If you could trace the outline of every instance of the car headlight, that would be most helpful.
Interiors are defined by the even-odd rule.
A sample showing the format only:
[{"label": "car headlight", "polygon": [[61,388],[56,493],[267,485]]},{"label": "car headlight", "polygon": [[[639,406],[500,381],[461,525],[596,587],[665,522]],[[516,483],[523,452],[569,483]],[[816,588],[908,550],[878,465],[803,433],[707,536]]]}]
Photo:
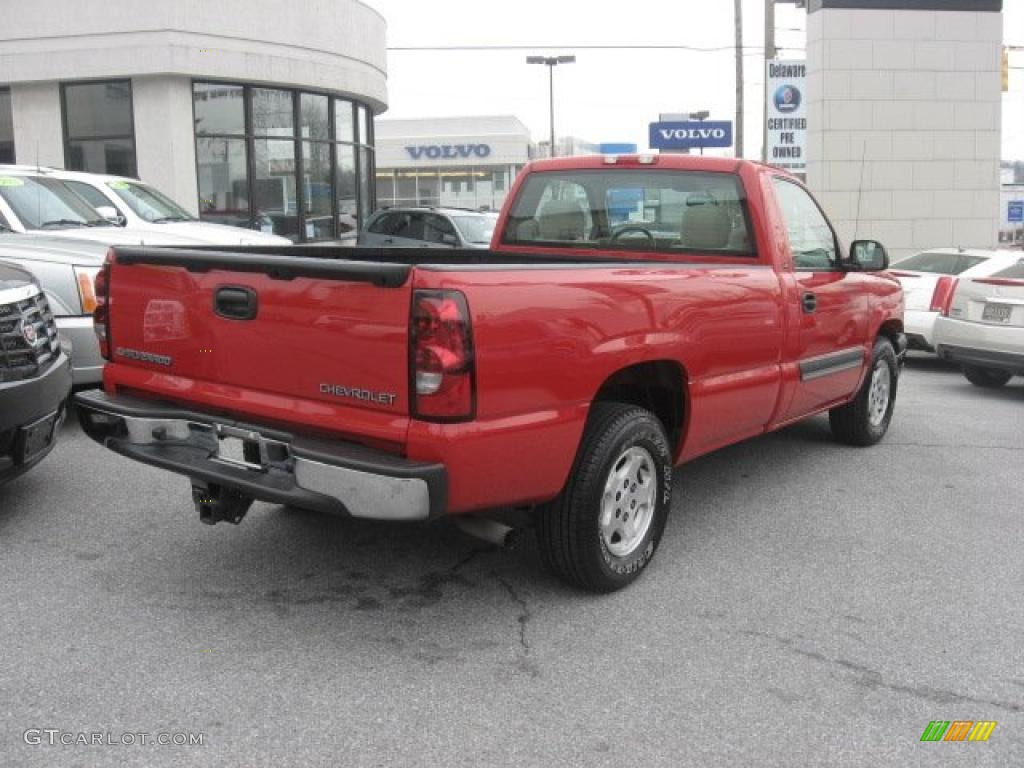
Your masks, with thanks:
[{"label": "car headlight", "polygon": [[91,315],[94,311],[97,305],[97,301],[95,287],[95,278],[100,269],[99,267],[89,267],[75,266],[74,270],[83,314]]}]

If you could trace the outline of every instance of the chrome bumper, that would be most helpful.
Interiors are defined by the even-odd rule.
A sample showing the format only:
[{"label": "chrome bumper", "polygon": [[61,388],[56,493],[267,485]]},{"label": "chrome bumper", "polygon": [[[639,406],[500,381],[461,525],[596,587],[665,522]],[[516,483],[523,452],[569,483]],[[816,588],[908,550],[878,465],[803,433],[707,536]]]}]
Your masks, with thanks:
[{"label": "chrome bumper", "polygon": [[58,316],[55,320],[59,333],[71,342],[72,347],[71,360],[72,379],[75,386],[99,384],[102,380],[103,367],[105,362],[100,354],[98,341],[93,328],[93,320],[91,316]]},{"label": "chrome bumper", "polygon": [[83,429],[95,440],[122,455],[190,477],[194,481],[226,487],[256,499],[370,519],[397,521],[423,520],[444,514],[448,482],[443,465],[414,462],[355,444],[314,439],[130,397],[111,397],[100,391],[86,391],[74,396]]}]

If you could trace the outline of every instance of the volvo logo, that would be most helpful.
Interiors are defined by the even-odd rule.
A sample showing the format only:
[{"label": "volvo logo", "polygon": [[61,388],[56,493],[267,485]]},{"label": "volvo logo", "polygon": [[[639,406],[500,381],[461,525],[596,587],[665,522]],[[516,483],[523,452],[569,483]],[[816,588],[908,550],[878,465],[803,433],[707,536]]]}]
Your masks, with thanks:
[{"label": "volvo logo", "polygon": [[25,340],[30,346],[34,346],[38,337],[35,327],[31,324],[23,324],[22,329],[22,334]]},{"label": "volvo logo", "polygon": [[448,144],[444,145],[428,145],[408,146],[404,147],[412,159],[419,159],[423,158],[432,159],[450,159],[476,157],[485,158],[491,154],[491,147],[487,144]]},{"label": "volvo logo", "polygon": [[801,92],[793,85],[786,84],[781,86],[775,91],[773,99],[776,109],[781,113],[790,113],[799,109],[802,99]]}]

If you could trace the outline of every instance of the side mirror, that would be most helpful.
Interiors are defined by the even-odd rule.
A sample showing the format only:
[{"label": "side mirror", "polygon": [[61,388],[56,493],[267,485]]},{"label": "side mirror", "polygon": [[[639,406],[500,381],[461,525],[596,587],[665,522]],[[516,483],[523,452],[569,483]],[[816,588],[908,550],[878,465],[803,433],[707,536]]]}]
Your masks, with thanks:
[{"label": "side mirror", "polygon": [[446,245],[453,247],[456,247],[458,244],[458,239],[455,234],[446,233],[441,234],[441,242]]},{"label": "side mirror", "polygon": [[126,220],[124,216],[120,214],[114,206],[99,206],[95,209],[104,219],[122,227],[126,225]]},{"label": "side mirror", "polygon": [[849,258],[850,265],[862,271],[881,271],[887,269],[889,265],[889,260],[886,250],[882,244],[873,240],[858,240],[851,243]]}]

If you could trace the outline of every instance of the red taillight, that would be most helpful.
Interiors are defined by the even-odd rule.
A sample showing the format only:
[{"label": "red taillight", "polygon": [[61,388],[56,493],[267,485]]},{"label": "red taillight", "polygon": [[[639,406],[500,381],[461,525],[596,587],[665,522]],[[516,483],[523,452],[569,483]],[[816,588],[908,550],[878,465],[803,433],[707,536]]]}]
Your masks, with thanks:
[{"label": "red taillight", "polygon": [[109,321],[109,272],[114,259],[113,249],[107,252],[106,262],[96,275],[94,280],[95,306],[93,313],[94,330],[97,336],[101,355],[105,360],[110,360],[110,349],[109,340],[110,336]]},{"label": "red taillight", "polygon": [[930,311],[941,313],[948,316],[949,306],[953,296],[957,282],[957,278],[949,276],[943,276],[937,279],[930,305]]},{"label": "red taillight", "polygon": [[475,409],[475,366],[470,319],[465,298],[459,291],[416,291],[413,296],[413,307],[410,331],[412,416],[433,421],[461,421],[473,419]]}]

